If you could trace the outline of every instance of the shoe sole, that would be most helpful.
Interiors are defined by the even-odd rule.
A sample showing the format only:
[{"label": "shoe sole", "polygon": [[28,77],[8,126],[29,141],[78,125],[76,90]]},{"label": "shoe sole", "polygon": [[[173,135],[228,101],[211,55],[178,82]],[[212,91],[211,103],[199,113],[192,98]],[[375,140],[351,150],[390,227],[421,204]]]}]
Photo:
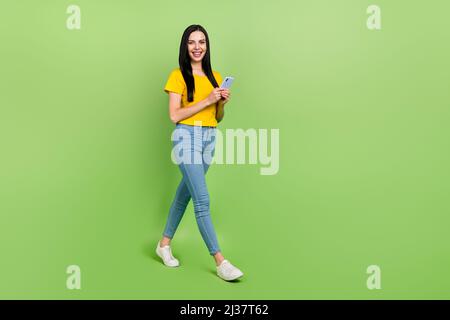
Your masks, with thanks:
[{"label": "shoe sole", "polygon": [[216,275],[220,276],[218,277],[226,281],[232,281],[240,278],[244,275],[243,273],[237,276],[237,277],[226,279],[222,277],[218,274]]}]

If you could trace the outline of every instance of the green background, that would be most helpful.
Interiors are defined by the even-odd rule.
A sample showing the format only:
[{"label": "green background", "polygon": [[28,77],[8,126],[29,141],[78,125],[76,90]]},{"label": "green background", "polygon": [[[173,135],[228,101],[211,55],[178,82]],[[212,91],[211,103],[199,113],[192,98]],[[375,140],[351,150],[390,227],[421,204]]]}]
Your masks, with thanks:
[{"label": "green background", "polygon": [[[237,1],[86,1],[10,1],[1,1],[1,104],[0,127],[1,150],[0,183],[0,298],[51,299],[446,299],[450,298],[449,213],[450,61],[448,1]],[[168,98],[162,89],[171,70],[178,66],[178,47],[183,30],[192,23],[202,24],[210,34],[212,69],[236,78],[224,120],[218,128],[272,128],[280,130],[280,170],[276,176],[260,176],[260,165],[213,165],[207,175],[213,220],[224,255],[246,274],[238,283],[227,283],[215,276],[215,265],[200,237],[191,202],[173,241],[174,254],[181,260],[180,268],[165,268],[153,252],[161,233],[181,174],[170,158],[172,124],[168,117]],[[382,30],[373,31],[366,29],[367,7],[373,3],[381,6]],[[66,289],[66,267],[72,264],[81,266],[81,291]],[[67,8],[72,3],[81,7],[81,30],[66,29]],[[382,290],[367,290],[368,265],[380,265]]]}]

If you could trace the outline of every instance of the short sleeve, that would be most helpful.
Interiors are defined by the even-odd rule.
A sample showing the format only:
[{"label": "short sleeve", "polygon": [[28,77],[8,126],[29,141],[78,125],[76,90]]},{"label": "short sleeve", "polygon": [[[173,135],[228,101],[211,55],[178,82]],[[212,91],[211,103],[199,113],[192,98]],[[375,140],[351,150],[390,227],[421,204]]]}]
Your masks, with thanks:
[{"label": "short sleeve", "polygon": [[184,80],[182,74],[179,70],[173,70],[170,74],[168,79],[164,88],[164,91],[168,93],[173,92],[177,93],[181,95],[185,89],[185,85]]}]

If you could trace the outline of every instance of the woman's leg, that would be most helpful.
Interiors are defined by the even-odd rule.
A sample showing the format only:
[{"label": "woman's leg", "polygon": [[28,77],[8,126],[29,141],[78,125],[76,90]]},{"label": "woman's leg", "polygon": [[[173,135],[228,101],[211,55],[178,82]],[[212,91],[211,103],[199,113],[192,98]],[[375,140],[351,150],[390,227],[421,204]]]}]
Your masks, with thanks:
[{"label": "woman's leg", "polygon": [[[173,237],[183,217],[188,204],[191,198],[191,195],[185,181],[185,177],[183,176],[177,188],[176,193],[171,206],[169,210],[169,214],[163,234],[163,238],[161,241],[161,246],[169,245],[170,241]],[[210,165],[204,162],[203,167],[205,175],[206,174]]]},{"label": "woman's leg", "polygon": [[211,220],[210,211],[210,200],[205,178],[204,164],[190,164],[180,163],[179,167],[183,175],[187,187],[193,200],[195,216],[196,218],[197,224],[203,239],[211,255],[214,255],[220,251],[215,231]]},{"label": "woman's leg", "polygon": [[[190,197],[193,199],[194,209],[198,227],[211,255],[217,256],[220,250],[218,244],[216,235],[211,221],[209,205],[210,205],[209,195],[206,184],[205,175],[210,165],[210,161],[204,161],[204,154],[207,150],[208,152],[214,154],[215,141],[214,130],[206,130],[201,127],[178,125],[172,137],[174,148],[181,142],[181,150],[177,149],[175,153],[177,162],[183,177],[184,186],[180,183],[167,223],[164,234],[172,237],[183,215]],[[168,242],[170,241],[169,237],[163,237],[163,241]],[[205,133],[206,141],[203,135]],[[206,142],[212,142],[207,145]],[[181,151],[182,155],[177,153]]]},{"label": "woman's leg", "polygon": [[[163,237],[167,238],[172,239],[183,216],[187,206],[191,198],[190,194],[183,177],[177,188],[176,193],[171,205],[165,228],[163,233]],[[166,245],[168,241],[166,239],[162,239],[167,241],[161,241],[161,245]]]}]

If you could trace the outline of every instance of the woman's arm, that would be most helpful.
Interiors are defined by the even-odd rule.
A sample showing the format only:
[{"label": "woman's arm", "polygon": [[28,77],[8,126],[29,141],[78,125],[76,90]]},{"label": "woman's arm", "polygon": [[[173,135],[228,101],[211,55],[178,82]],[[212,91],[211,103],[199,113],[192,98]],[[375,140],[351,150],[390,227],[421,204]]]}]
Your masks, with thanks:
[{"label": "woman's arm", "polygon": [[[169,116],[171,120],[175,124],[180,121],[190,117],[210,105],[216,102],[214,98],[215,94],[211,93],[208,97],[191,106],[184,108],[181,107],[181,101],[182,97],[179,93],[169,92]],[[220,99],[220,92],[219,97]]]}]

